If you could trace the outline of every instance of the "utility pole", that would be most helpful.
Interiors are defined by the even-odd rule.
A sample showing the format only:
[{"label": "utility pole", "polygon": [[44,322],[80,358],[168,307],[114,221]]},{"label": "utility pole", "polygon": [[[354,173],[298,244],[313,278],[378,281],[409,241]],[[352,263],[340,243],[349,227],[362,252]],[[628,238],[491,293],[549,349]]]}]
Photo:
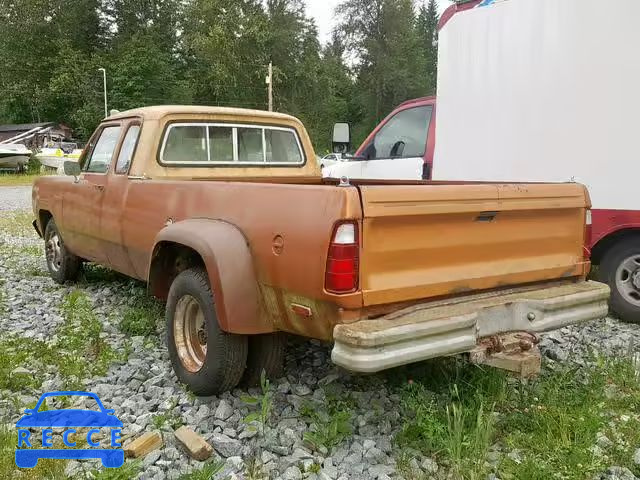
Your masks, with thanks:
[{"label": "utility pole", "polygon": [[104,100],[104,104],[105,118],[109,116],[108,114],[107,97],[107,86],[106,73],[106,69],[104,68],[97,69],[103,73],[103,84]]},{"label": "utility pole", "polygon": [[268,75],[266,79],[266,82],[268,86],[268,107],[269,111],[273,111],[273,75],[272,62],[269,62],[268,69]]}]

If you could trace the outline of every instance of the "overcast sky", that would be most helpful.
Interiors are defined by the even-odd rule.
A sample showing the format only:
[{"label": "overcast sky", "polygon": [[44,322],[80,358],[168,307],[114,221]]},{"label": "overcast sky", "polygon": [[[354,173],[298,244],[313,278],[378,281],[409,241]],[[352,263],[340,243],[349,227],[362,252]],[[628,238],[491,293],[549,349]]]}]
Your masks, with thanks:
[{"label": "overcast sky", "polygon": [[[321,41],[324,43],[330,38],[331,31],[336,22],[334,15],[334,10],[337,4],[340,3],[340,0],[306,0],[308,14],[316,19]],[[438,2],[440,13],[444,11],[450,3],[448,0],[441,0]]]}]

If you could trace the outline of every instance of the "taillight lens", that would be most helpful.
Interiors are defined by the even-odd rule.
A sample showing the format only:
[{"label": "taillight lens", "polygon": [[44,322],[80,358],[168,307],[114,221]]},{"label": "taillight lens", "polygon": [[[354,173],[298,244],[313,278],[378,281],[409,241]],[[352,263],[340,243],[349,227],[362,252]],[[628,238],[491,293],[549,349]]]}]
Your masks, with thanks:
[{"label": "taillight lens", "polygon": [[585,220],[584,245],[583,250],[584,260],[586,261],[590,260],[591,251],[590,251],[592,231],[592,213],[590,209],[586,209]]},{"label": "taillight lens", "polygon": [[350,222],[338,224],[334,230],[328,252],[325,279],[325,289],[330,292],[335,293],[348,293],[357,290],[358,285],[359,267],[359,259],[358,228],[356,223]]}]

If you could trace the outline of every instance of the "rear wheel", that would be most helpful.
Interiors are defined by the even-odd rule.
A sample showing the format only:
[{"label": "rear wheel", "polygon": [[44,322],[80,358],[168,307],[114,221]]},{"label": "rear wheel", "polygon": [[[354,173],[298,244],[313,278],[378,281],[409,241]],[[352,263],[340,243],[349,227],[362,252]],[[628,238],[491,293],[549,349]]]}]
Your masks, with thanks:
[{"label": "rear wheel", "polygon": [[266,378],[273,379],[282,375],[283,371],[284,361],[286,346],[286,338],[284,334],[278,333],[272,333],[273,334],[255,335],[249,336],[247,366],[241,381],[242,385],[247,387],[259,385],[262,373],[264,370]]},{"label": "rear wheel", "polygon": [[218,324],[213,295],[206,272],[203,268],[198,267],[182,271],[171,284],[166,306],[167,338],[169,354],[175,372],[179,380],[184,383],[197,395],[213,395],[232,389],[238,384],[245,369],[247,357],[247,337],[243,335],[230,334],[222,331]]},{"label": "rear wheel", "polygon": [[67,281],[73,281],[77,279],[80,270],[81,260],[76,256],[68,251],[53,219],[50,219],[46,226],[44,235],[45,245],[45,250],[47,265],[51,278],[59,284],[63,284]]},{"label": "rear wheel", "polygon": [[611,287],[611,309],[624,321],[635,323],[640,323],[640,237],[633,237],[622,241],[610,248],[604,256],[600,264],[600,272],[599,279]]}]

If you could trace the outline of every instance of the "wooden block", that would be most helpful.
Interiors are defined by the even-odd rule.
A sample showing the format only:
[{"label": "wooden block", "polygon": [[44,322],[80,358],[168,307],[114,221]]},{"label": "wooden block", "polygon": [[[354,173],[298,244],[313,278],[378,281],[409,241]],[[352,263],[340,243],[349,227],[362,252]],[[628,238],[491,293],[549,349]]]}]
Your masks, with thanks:
[{"label": "wooden block", "polygon": [[160,432],[154,431],[156,432],[147,432],[124,447],[124,452],[127,457],[137,458],[145,456],[152,451],[163,446],[163,441]]},{"label": "wooden block", "polygon": [[183,426],[174,432],[176,438],[179,442],[187,451],[190,456],[195,459],[201,461],[205,460],[211,456],[213,452],[213,447],[202,438],[202,437],[186,426]]},{"label": "wooden block", "polygon": [[518,352],[512,353],[508,352],[492,354],[485,359],[483,363],[489,366],[513,372],[517,374],[522,378],[531,378],[535,377],[539,374],[541,367],[541,356],[537,346],[529,351]]}]

